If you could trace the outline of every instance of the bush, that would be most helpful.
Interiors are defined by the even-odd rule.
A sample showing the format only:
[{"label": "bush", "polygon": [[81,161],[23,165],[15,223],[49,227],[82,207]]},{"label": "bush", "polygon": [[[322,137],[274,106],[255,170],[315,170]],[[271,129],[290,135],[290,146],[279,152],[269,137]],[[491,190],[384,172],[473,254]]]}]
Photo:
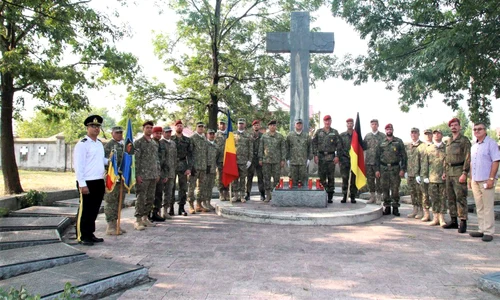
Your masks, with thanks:
[{"label": "bush", "polygon": [[35,190],[29,190],[26,194],[26,195],[21,198],[21,209],[33,206],[42,205],[47,196],[46,193],[37,191]]},{"label": "bush", "polygon": [[[21,286],[20,290],[16,290],[15,288],[11,287],[9,291],[7,292],[0,288],[0,300],[17,300],[21,299],[26,300],[38,300],[41,298],[40,295],[31,295],[24,286]],[[63,293],[56,298],[60,300],[79,299],[79,295],[82,292],[68,282],[65,285]]]},{"label": "bush", "polygon": [[8,216],[9,213],[9,209],[8,208],[0,207],[0,217],[4,217]]}]

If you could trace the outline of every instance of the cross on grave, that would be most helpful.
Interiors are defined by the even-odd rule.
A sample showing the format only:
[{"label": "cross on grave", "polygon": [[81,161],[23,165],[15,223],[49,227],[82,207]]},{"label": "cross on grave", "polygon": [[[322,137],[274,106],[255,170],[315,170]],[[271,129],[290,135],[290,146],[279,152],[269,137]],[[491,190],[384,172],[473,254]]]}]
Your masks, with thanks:
[{"label": "cross on grave", "polygon": [[23,156],[27,155],[28,151],[28,147],[27,146],[23,146],[20,148],[20,152],[22,156]]},{"label": "cross on grave", "polygon": [[291,103],[290,110],[290,130],[294,130],[294,121],[299,118],[303,120],[304,129],[307,133],[309,129],[309,73],[310,53],[332,53],[334,49],[334,32],[310,32],[310,19],[309,12],[291,12],[291,32],[273,32],[267,33],[266,40],[266,51],[272,53],[291,53],[290,64],[291,75],[290,85],[291,95],[290,99]]},{"label": "cross on grave", "polygon": [[46,154],[47,150],[47,148],[45,147],[40,146],[38,149],[38,151],[39,155],[43,155],[42,156]]}]

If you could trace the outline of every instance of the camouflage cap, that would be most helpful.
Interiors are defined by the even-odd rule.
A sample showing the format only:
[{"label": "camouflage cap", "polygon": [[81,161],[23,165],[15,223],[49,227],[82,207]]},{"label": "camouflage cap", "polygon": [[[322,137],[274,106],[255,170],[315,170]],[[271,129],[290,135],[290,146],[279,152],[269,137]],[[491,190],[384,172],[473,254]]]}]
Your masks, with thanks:
[{"label": "camouflage cap", "polygon": [[413,127],[412,129],[411,127],[411,132],[415,132],[419,133],[419,129],[415,127]]},{"label": "camouflage cap", "polygon": [[295,120],[295,124],[299,123],[303,123],[303,120],[299,118]]},{"label": "camouflage cap", "polygon": [[441,129],[435,129],[434,128],[433,133],[437,133],[436,132],[443,134],[442,133]]},{"label": "camouflage cap", "polygon": [[245,124],[246,122],[247,121],[243,118],[239,118],[237,122],[239,124]]},{"label": "camouflage cap", "polygon": [[431,134],[434,132],[430,129],[425,129],[424,132],[424,134]]},{"label": "camouflage cap", "polygon": [[116,126],[112,127],[112,132],[121,132],[125,131],[123,129],[123,127],[119,126]]},{"label": "camouflage cap", "polygon": [[215,132],[215,130],[213,129],[208,129],[208,134],[216,133]]},{"label": "camouflage cap", "polygon": [[277,123],[277,121],[276,120],[272,120],[268,122],[268,125],[276,125]]},{"label": "camouflage cap", "polygon": [[204,127],[205,126],[203,122],[197,122],[196,125],[197,127],[201,127],[199,126]]},{"label": "camouflage cap", "polygon": [[377,120],[379,119],[373,119],[369,122],[372,123],[377,123],[377,125],[379,121]]},{"label": "camouflage cap", "polygon": [[165,132],[169,132],[172,131],[172,128],[169,126],[167,126],[163,128],[164,133]]}]

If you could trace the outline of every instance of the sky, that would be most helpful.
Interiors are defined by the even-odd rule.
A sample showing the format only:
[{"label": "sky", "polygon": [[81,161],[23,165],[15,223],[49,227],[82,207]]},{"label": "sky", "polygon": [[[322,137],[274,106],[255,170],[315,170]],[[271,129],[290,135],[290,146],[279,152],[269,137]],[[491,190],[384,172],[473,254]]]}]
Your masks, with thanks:
[{"label": "sky", "polygon": [[[345,120],[350,117],[354,118],[359,111],[362,135],[370,131],[369,121],[375,118],[379,120],[381,132],[387,123],[392,123],[394,127],[394,135],[406,141],[410,140],[410,128],[417,127],[422,131],[426,128],[445,122],[452,118],[455,113],[449,107],[442,103],[442,98],[438,93],[428,102],[425,108],[411,107],[409,114],[401,112],[398,105],[398,96],[397,89],[390,91],[386,89],[384,83],[371,81],[359,86],[354,86],[352,81],[347,81],[340,79],[330,79],[317,83],[316,88],[310,88],[310,102],[315,112],[320,112],[322,116],[328,114],[332,116],[332,126],[340,132],[345,131]],[[119,20],[128,23],[134,36],[118,42],[117,47],[121,50],[130,51],[139,58],[139,62],[148,76],[157,78],[165,82],[168,86],[173,88],[172,77],[164,71],[164,64],[154,56],[152,41],[154,36],[160,32],[174,35],[176,16],[165,8],[162,14],[158,14],[158,9],[152,0],[141,0],[140,5],[132,4],[119,8],[120,15]],[[316,22],[311,23],[311,27],[318,27],[325,32],[335,32],[335,47],[334,54],[342,58],[347,52],[355,55],[367,53],[367,41],[361,40],[358,33],[350,26],[340,18],[334,18],[328,8],[325,8],[314,14],[317,18]],[[89,98],[92,106],[101,107],[103,103],[108,103],[111,107],[111,116],[118,120],[127,94],[123,88],[112,87],[99,91],[89,91]],[[492,128],[500,127],[500,121],[497,108],[498,104],[494,100],[493,111],[491,118]],[[91,5],[98,9],[106,9],[107,1],[92,1]],[[289,103],[289,91],[278,97]],[[462,107],[468,112],[466,105],[462,102]]]}]

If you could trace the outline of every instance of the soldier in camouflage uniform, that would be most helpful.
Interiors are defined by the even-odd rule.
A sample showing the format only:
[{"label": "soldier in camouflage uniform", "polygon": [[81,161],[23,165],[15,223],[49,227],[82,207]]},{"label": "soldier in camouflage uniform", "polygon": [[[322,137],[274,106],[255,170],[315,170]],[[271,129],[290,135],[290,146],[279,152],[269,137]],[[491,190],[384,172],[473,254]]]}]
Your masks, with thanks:
[{"label": "soldier in camouflage uniform", "polygon": [[379,124],[377,119],[372,119],[370,122],[372,132],[367,134],[366,135],[363,141],[363,145],[365,157],[365,163],[367,182],[369,188],[370,196],[370,200],[366,203],[375,203],[380,204],[382,199],[382,191],[381,186],[380,179],[375,177],[375,159],[376,149],[379,144],[387,138],[384,133],[378,131]]},{"label": "soldier in camouflage uniform", "polygon": [[[104,208],[105,217],[106,217],[107,226],[106,235],[116,235],[116,229],[118,216],[118,212],[120,189],[120,178],[117,181],[117,186],[113,189],[111,193],[105,193],[104,198],[105,203]],[[119,126],[112,127],[112,138],[104,147],[105,157],[110,157],[111,151],[117,154],[117,166],[120,167],[123,154],[124,147],[123,136],[123,128]],[[119,234],[125,233],[126,231],[120,227]]]},{"label": "soldier in camouflage uniform", "polygon": [[[460,133],[461,128],[459,118],[453,118],[448,124],[451,130],[452,134],[451,138],[446,142],[445,171],[442,178],[446,180],[446,190],[451,219],[452,222],[442,227],[447,229],[458,228],[458,233],[465,233],[467,228],[468,207],[467,202],[467,195],[468,191],[467,184],[467,175],[470,169],[470,154],[471,144],[468,138],[464,136]],[[460,218],[460,226],[458,223],[457,217]]]},{"label": "soldier in camouflage uniform", "polygon": [[407,156],[405,146],[402,140],[393,136],[393,128],[392,124],[388,124],[385,126],[386,136],[386,140],[379,144],[376,150],[376,177],[381,178],[381,182],[384,201],[384,210],[383,214],[387,215],[391,214],[391,197],[392,199],[393,215],[399,216],[399,198],[400,200],[399,190],[401,179],[404,175],[407,169]]},{"label": "soldier in camouflage uniform", "polygon": [[250,135],[252,140],[253,148],[252,164],[248,170],[248,173],[246,187],[246,196],[245,198],[248,202],[250,195],[251,190],[253,183],[253,178],[256,173],[258,182],[258,189],[260,193],[261,197],[261,201],[265,201],[265,192],[263,180],[262,166],[259,165],[258,151],[259,147],[260,139],[262,137],[263,133],[260,132],[260,121],[255,119],[252,123],[253,130]]},{"label": "soldier in camouflage uniform", "polygon": [[[166,150],[166,155],[165,155],[167,171],[166,169],[166,181],[164,185],[163,194],[163,205],[162,218],[171,218],[174,214],[174,206],[175,200],[173,196],[174,187],[176,170],[177,156],[177,148],[175,142],[171,141],[172,128],[169,126],[163,128],[163,139],[160,140],[160,144],[163,144]],[[168,214],[167,211],[167,206],[168,208]]]},{"label": "soldier in camouflage uniform", "polygon": [[[264,185],[266,196],[265,202],[269,202],[272,198],[271,190],[276,186],[279,181],[281,168],[283,168],[285,164],[286,154],[286,143],[284,138],[280,133],[276,131],[276,120],[273,120],[268,123],[269,132],[264,133],[261,138],[259,146],[259,164],[262,166],[264,179]],[[271,176],[273,179],[273,184],[271,184]]]},{"label": "soldier in camouflage uniform", "polygon": [[253,145],[251,136],[245,131],[246,123],[245,119],[241,118],[238,121],[238,130],[234,132],[234,136],[239,177],[233,182],[232,186],[232,190],[234,194],[231,200],[234,202],[239,201],[246,202],[245,198],[241,199],[242,194],[246,191],[246,186],[247,172],[252,163],[253,151]]},{"label": "soldier in camouflage uniform", "polygon": [[[175,136],[172,136],[172,140],[176,145],[177,158],[176,163],[176,174],[178,189],[178,202],[179,206],[178,210],[178,214],[186,216],[187,214],[185,211],[184,206],[186,203],[186,195],[188,187],[188,178],[191,174],[191,170],[193,165],[193,148],[191,140],[187,137],[183,135],[183,124],[181,120],[177,120],[174,125],[176,133]],[[172,197],[174,197],[175,189],[172,192]],[[174,187],[175,185],[175,179],[174,181]]]},{"label": "soldier in camouflage uniform", "polygon": [[159,126],[155,126],[153,129],[153,133],[152,135],[153,139],[158,145],[158,157],[160,164],[160,180],[156,184],[155,192],[155,196],[153,208],[148,218],[152,221],[160,222],[164,222],[166,220],[161,215],[161,209],[163,205],[163,193],[164,185],[167,181],[166,174],[167,170],[166,153],[166,149],[165,144],[160,142],[162,135],[163,129]]},{"label": "soldier in camouflage uniform", "polygon": [[307,168],[312,158],[312,148],[311,139],[308,133],[303,130],[303,123],[302,119],[297,119],[295,122],[295,130],[290,132],[287,136],[286,141],[286,155],[287,163],[289,164],[290,172],[289,176],[295,186],[300,182],[302,183],[306,183],[308,177]]},{"label": "soldier in camouflage uniform", "polygon": [[[423,182],[420,185],[422,196],[422,206],[425,211],[425,209],[429,210],[431,206],[431,202],[429,196],[429,183]],[[422,159],[424,158],[426,153],[428,149],[430,149],[433,143],[432,141],[433,139],[433,133],[431,129],[427,129],[425,130],[424,131],[424,144],[426,145],[424,149],[424,156],[423,154]]]},{"label": "soldier in camouflage uniform", "polygon": [[[202,195],[205,192],[202,190],[205,179],[207,167],[207,153],[208,145],[204,131],[205,129],[203,122],[197,122],[196,132],[191,136],[191,140],[193,147],[193,167],[189,178],[188,199],[190,207],[190,213],[199,212],[208,212],[210,211],[203,202]],[[196,188],[196,209],[194,206],[195,190]]]},{"label": "soldier in camouflage uniform", "polygon": [[[426,146],[419,138],[419,129],[415,127],[411,129],[411,139],[412,141],[409,146],[407,153],[408,161],[407,182],[410,189],[411,200],[413,207],[413,211],[406,217],[411,218],[420,219],[423,217],[422,200],[422,196],[420,184],[422,184],[422,179],[420,175],[421,171],[421,162]],[[429,217],[429,212],[427,207],[426,211],[427,221]]]},{"label": "soldier in camouflage uniform", "polygon": [[148,220],[148,215],[152,208],[155,196],[156,183],[158,182],[160,174],[160,163],[158,157],[158,145],[151,137],[154,124],[152,121],[146,121],[143,125],[143,136],[134,142],[136,174],[136,188],[137,198],[135,206],[135,213],[136,221],[133,226],[137,230],[143,230],[147,227],[153,227],[156,225]]},{"label": "soldier in camouflage uniform", "polygon": [[[342,151],[340,151],[340,170],[342,178],[342,188],[343,198],[340,203],[346,203],[348,195],[347,194],[349,189],[351,203],[356,203],[355,197],[357,192],[356,181],[356,176],[351,172],[350,151],[352,139],[354,125],[354,121],[351,117],[346,120],[347,131],[340,134],[340,137],[342,141]],[[350,182],[349,186],[349,178],[351,175]]]},{"label": "soldier in camouflage uniform", "polygon": [[224,156],[226,136],[226,121],[219,121],[219,128],[215,135],[215,142],[221,150],[222,155],[217,162],[217,184],[219,192],[219,201],[229,201],[228,191],[228,187],[224,187],[222,180],[222,172]]},{"label": "soldier in camouflage uniform", "polygon": [[423,178],[423,182],[429,184],[429,189],[432,200],[432,204],[433,220],[429,225],[433,226],[438,225],[442,226],[446,225],[444,218],[444,214],[446,213],[445,202],[445,182],[443,179],[445,154],[446,150],[445,145],[442,141],[443,136],[441,130],[435,129],[433,133],[435,143],[427,146],[423,160],[421,173]]},{"label": "soldier in camouflage uniform", "polygon": [[216,172],[217,164],[223,154],[220,147],[215,143],[215,130],[211,129],[208,129],[208,138],[207,145],[208,143],[207,152],[207,163],[206,176],[203,188],[204,194],[203,196],[204,202],[210,210],[216,210],[211,204],[212,191],[215,183]]},{"label": "soldier in camouflage uniform", "polygon": [[328,195],[328,203],[333,203],[332,200],[335,188],[335,179],[334,175],[335,171],[335,165],[339,163],[339,156],[343,148],[339,133],[336,129],[330,127],[331,123],[331,117],[327,115],[323,118],[324,124],[324,128],[316,130],[312,140],[314,160],[318,167],[318,172],[321,183],[325,188]]}]

